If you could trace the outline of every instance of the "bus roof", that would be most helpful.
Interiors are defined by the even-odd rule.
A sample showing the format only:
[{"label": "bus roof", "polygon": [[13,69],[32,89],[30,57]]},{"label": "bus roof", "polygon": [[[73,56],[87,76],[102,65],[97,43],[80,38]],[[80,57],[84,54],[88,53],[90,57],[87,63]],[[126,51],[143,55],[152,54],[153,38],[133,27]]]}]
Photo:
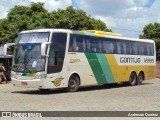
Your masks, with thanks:
[{"label": "bus roof", "polygon": [[20,32],[20,33],[24,33],[37,32],[56,32],[54,31],[61,32],[69,32],[70,31],[71,33],[71,30],[67,29],[36,29],[32,30],[29,30]]},{"label": "bus roof", "polygon": [[55,32],[55,31],[57,32],[70,33],[82,35],[93,36],[108,38],[116,39],[121,40],[125,40],[136,41],[145,42],[154,43],[154,41],[150,39],[141,39],[135,38],[125,37],[118,33],[114,33],[102,31],[94,30],[84,30],[80,31],[78,30],[62,29],[36,29],[32,30],[29,30],[20,32],[20,33],[24,33],[37,32]]},{"label": "bus roof", "polygon": [[150,39],[141,39],[135,38],[125,37],[122,35],[118,33],[104,32],[103,34],[103,31],[89,30],[85,30],[87,31],[73,31],[73,33],[78,34],[82,34],[86,35],[93,36],[101,37],[114,39],[123,40],[138,41],[143,42],[147,42],[154,43],[154,41]]}]

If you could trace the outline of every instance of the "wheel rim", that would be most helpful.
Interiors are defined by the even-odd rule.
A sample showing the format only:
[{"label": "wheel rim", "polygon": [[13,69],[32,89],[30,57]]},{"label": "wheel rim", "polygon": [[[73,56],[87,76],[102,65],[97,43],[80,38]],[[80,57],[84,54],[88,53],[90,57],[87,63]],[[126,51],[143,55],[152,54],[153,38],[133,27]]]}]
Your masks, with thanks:
[{"label": "wheel rim", "polygon": [[76,81],[72,79],[71,79],[69,83],[69,88],[71,89],[75,89],[76,85]]},{"label": "wheel rim", "polygon": [[143,80],[142,76],[139,76],[139,82],[142,82]]},{"label": "wheel rim", "polygon": [[138,77],[138,84],[141,84],[142,83],[144,79],[142,74],[141,73]]},{"label": "wheel rim", "polygon": [[74,76],[71,76],[69,80],[68,85],[67,91],[70,92],[74,92],[78,90],[80,84],[79,83],[79,79],[76,75],[72,75]]},{"label": "wheel rim", "polygon": [[136,81],[136,77],[134,73],[132,73],[130,77],[130,81],[131,85],[135,85]]}]

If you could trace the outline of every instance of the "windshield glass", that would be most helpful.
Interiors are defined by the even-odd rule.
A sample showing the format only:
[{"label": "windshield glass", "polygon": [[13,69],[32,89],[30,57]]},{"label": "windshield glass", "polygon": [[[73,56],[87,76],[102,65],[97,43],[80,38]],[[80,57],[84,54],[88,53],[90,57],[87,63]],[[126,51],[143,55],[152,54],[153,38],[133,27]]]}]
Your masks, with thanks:
[{"label": "windshield glass", "polygon": [[18,38],[18,43],[38,43],[47,42],[49,38],[50,33],[48,32],[33,32],[31,33],[21,33]]},{"label": "windshield glass", "polygon": [[41,44],[22,44],[24,45],[19,45],[15,46],[14,51],[13,64],[13,68],[12,70],[16,72],[37,72],[44,71],[45,69],[45,57],[42,57],[41,54]]}]

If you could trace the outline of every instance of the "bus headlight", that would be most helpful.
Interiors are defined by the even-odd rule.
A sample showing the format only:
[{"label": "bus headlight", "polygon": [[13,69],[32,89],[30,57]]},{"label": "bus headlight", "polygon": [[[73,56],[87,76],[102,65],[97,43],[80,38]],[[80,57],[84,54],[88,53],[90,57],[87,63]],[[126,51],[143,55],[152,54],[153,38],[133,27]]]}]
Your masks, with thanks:
[{"label": "bus headlight", "polygon": [[35,76],[34,80],[35,79],[41,79],[46,77],[46,75],[44,74],[40,75]]}]

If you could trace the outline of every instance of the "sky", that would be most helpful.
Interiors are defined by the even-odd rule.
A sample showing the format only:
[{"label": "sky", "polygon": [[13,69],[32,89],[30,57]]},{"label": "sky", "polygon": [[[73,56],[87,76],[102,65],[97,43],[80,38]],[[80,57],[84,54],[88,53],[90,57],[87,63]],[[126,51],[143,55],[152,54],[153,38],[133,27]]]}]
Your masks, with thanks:
[{"label": "sky", "polygon": [[5,18],[7,15],[8,11],[16,5],[20,5],[29,6],[31,2],[41,2],[45,3],[45,8],[50,12],[59,8],[64,9],[69,6],[74,6],[74,8],[84,10],[87,14],[96,19],[99,19],[106,23],[106,26],[114,32],[122,34],[123,36],[130,37],[138,38],[140,34],[144,34],[142,33],[144,26],[150,23],[159,22],[160,24],[160,11],[159,7],[160,3],[160,0],[0,0],[0,19]]}]

